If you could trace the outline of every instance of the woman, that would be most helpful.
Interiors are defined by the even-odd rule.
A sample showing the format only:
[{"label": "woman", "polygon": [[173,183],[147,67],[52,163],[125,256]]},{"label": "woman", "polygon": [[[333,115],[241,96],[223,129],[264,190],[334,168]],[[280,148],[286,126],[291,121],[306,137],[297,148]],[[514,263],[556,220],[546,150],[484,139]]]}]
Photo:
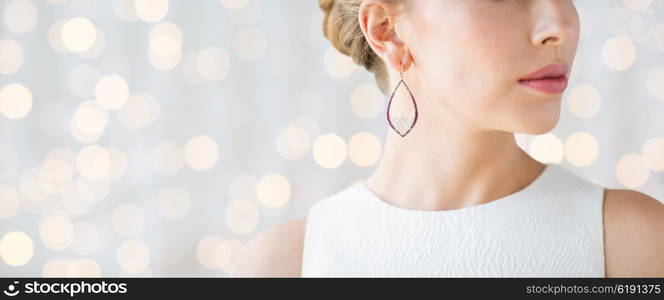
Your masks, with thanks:
[{"label": "woman", "polygon": [[632,190],[611,190],[584,180],[558,165],[539,163],[517,146],[513,133],[543,134],[554,128],[559,119],[562,97],[576,52],[579,38],[579,18],[572,0],[318,0],[325,14],[324,33],[336,48],[375,74],[379,88],[387,95],[397,89],[391,111],[406,111],[407,119],[391,113],[387,121],[391,126],[382,158],[375,172],[351,187],[314,204],[305,218],[282,223],[265,230],[248,243],[233,272],[237,276],[412,276],[579,277],[664,276],[664,205],[656,199]]}]

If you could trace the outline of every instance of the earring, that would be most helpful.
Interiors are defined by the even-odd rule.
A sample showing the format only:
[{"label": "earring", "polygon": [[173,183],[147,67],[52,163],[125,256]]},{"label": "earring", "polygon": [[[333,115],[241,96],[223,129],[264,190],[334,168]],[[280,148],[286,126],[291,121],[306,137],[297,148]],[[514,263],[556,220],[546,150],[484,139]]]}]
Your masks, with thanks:
[{"label": "earring", "polygon": [[[398,134],[402,137],[404,137],[412,130],[416,123],[418,118],[418,113],[417,104],[415,99],[411,91],[407,85],[403,78],[403,63],[401,63],[400,70],[400,75],[401,79],[395,88],[390,97],[389,102],[387,106],[387,120],[392,129]],[[410,115],[406,119],[400,111],[398,115],[394,116],[390,113],[391,105],[396,92],[403,83],[409,94],[412,101],[414,107],[414,111]]]}]

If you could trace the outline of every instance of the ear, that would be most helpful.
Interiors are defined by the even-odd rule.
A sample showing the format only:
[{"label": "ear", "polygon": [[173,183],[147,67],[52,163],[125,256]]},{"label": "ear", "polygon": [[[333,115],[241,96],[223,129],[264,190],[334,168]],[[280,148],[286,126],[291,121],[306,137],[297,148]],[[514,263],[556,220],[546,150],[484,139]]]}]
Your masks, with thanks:
[{"label": "ear", "polygon": [[412,62],[409,53],[405,44],[398,36],[395,27],[398,15],[400,3],[378,0],[365,0],[361,3],[358,15],[360,26],[369,45],[375,53],[379,56],[392,68],[398,72],[403,64],[403,72],[407,71]]}]

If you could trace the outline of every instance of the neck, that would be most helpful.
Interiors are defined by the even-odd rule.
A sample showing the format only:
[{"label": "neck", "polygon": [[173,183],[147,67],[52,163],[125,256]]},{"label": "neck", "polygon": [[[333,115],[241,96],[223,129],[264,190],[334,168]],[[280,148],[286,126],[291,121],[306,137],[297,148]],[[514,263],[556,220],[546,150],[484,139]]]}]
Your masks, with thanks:
[{"label": "neck", "polygon": [[[386,126],[388,133],[384,152],[381,160],[375,172],[365,180],[367,187],[384,200],[398,206],[410,209],[429,210],[455,209],[489,202],[511,194],[525,187],[537,177],[545,166],[533,159],[517,145],[514,134],[510,132],[475,128],[472,123],[445,109],[430,107],[422,111],[418,102],[419,117],[416,125],[406,137],[401,137]],[[425,112],[436,111],[436,115]]]}]

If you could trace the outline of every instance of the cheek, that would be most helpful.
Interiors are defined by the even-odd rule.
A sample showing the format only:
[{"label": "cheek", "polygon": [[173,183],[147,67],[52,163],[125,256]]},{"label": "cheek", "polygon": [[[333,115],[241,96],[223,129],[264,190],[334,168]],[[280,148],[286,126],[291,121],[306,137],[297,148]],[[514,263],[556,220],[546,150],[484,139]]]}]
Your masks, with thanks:
[{"label": "cheek", "polygon": [[481,13],[457,7],[456,11],[448,17],[444,17],[425,14],[419,23],[418,29],[420,33],[417,52],[421,61],[419,67],[429,88],[433,89],[435,94],[441,98],[457,99],[449,104],[462,105],[475,111],[491,107],[494,99],[505,93],[507,89],[506,78],[512,78],[506,74],[512,60],[518,56],[510,52],[515,41],[509,41],[520,34],[507,31],[515,28],[508,25],[496,25],[500,23]]}]

